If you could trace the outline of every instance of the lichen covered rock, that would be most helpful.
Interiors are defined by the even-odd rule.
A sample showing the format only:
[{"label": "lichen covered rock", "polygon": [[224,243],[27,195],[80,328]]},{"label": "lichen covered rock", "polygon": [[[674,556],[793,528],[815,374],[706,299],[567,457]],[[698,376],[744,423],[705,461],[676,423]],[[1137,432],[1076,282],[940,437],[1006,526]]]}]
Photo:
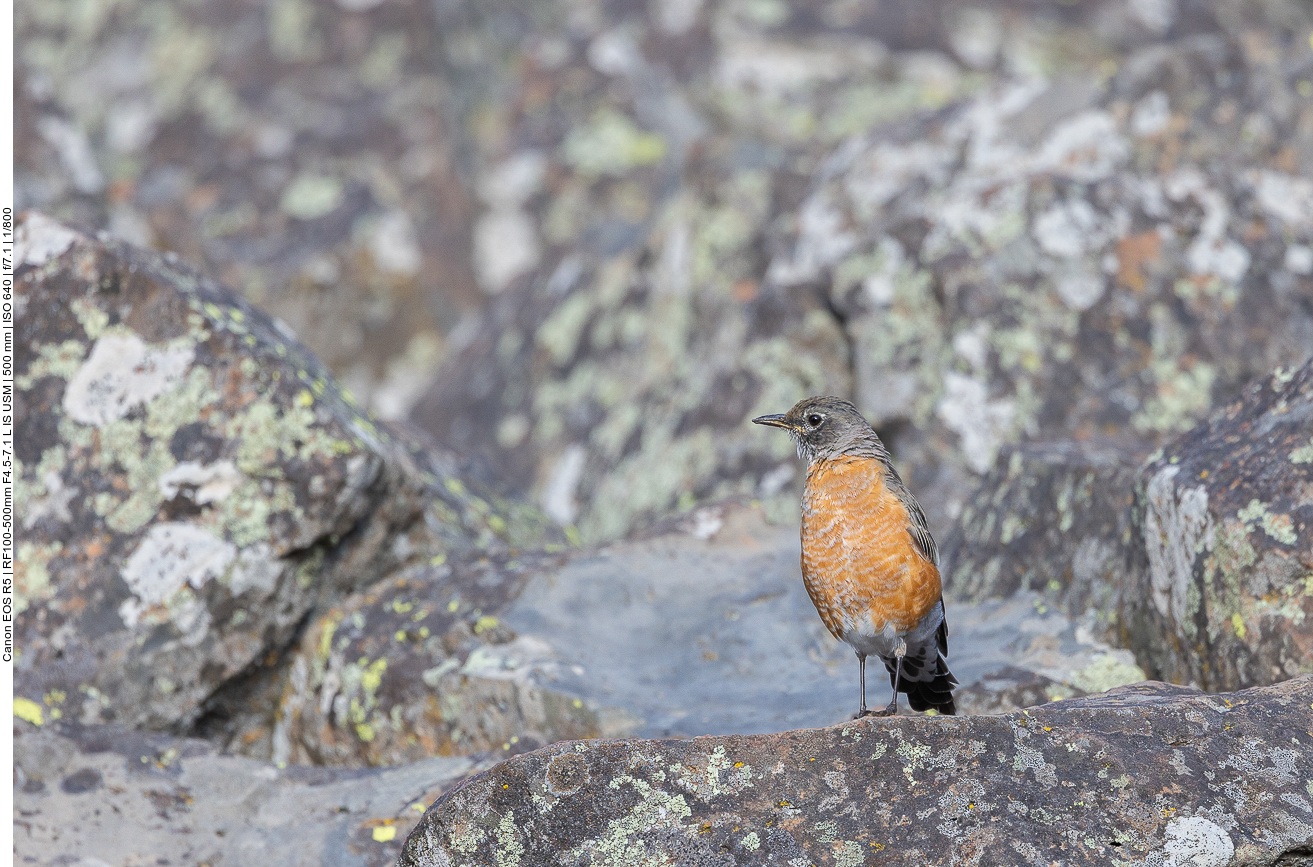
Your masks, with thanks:
[{"label": "lichen covered rock", "polygon": [[[1313,328],[1306,304],[1313,266],[1313,213],[1308,182],[1313,115],[1300,93],[1311,19],[1287,5],[1191,5],[1126,38],[1097,39],[1105,30],[1013,32],[1013,19],[986,11],[971,30],[1034,47],[1028,61],[982,75],[969,71],[970,39],[941,41],[958,54],[887,50],[874,13],[838,26],[833,9],[810,16],[780,4],[778,20],[711,3],[673,33],[650,21],[604,28],[579,52],[544,43],[496,121],[507,150],[481,173],[490,253],[520,250],[512,266],[483,268],[499,295],[414,416],[446,440],[490,453],[506,478],[588,539],[615,538],[670,510],[726,496],[753,496],[782,514],[798,481],[785,441],[755,433],[745,421],[820,391],[851,396],[888,440],[936,526],[946,526],[1003,445],[1023,440],[1121,436],[1145,452],[1192,424],[1258,374],[1303,360]],[[1096,21],[1137,20],[1122,9],[1080,3]]]},{"label": "lichen covered rock", "polygon": [[447,121],[452,96],[442,74],[445,30],[434,21],[434,6],[422,0],[338,4],[329,0],[281,0],[259,7],[226,0],[202,7],[157,0],[125,0],[89,13],[61,4],[15,9],[15,198],[19,209],[34,208],[80,226],[108,230],[123,241],[175,251],[294,327],[302,340],[371,408],[401,418],[422,389],[448,329],[479,301],[467,252],[475,202],[459,178],[460,136]]},{"label": "lichen covered rock", "polygon": [[945,590],[956,599],[973,602],[1006,597],[1023,590],[1033,590],[1074,618],[1090,613],[1108,630],[1115,611],[1130,540],[1132,503],[1139,456],[1115,446],[1070,441],[1026,444],[1006,448],[967,502],[941,546]]},{"label": "lichen covered rock", "polygon": [[1255,377],[1305,360],[1313,333],[1309,307],[1313,213],[1308,207],[1313,112],[1297,94],[1308,26],[1273,9],[1260,30],[1221,12],[1211,32],[1134,48],[1096,74],[996,82],[947,111],[856,137],[822,168],[794,221],[791,244],[772,260],[767,280],[786,285],[821,283],[842,314],[852,349],[855,400],[878,429],[892,429],[895,453],[910,464],[912,485],[949,516],[969,492],[971,476],[989,471],[1002,445],[1022,439],[1120,438],[1145,451],[1189,427]]},{"label": "lichen covered rock", "polygon": [[405,867],[548,863],[611,865],[646,863],[855,865],[948,863],[1065,864],[1147,863],[1212,865],[1293,863],[1313,850],[1313,821],[1307,784],[1313,777],[1313,677],[1224,696],[1149,682],[1096,697],[1074,699],[1004,716],[877,719],[772,735],[684,740],[562,743],[507,761],[459,786],[431,806],[407,840],[398,864]]},{"label": "lichen covered rock", "polygon": [[307,614],[415,559],[464,557],[544,538],[542,520],[471,485],[452,458],[418,448],[370,420],[281,325],[222,288],[164,257],[81,235],[36,213],[18,225],[16,351],[17,514],[22,526],[16,561],[16,692],[42,715],[149,727],[188,726],[218,688],[283,646]]},{"label": "lichen covered rock", "polygon": [[1122,590],[1122,638],[1152,675],[1218,690],[1275,682],[1313,670],[1313,361],[1297,368],[1280,370],[1248,387],[1238,400],[1214,413],[1207,421],[1164,447],[1140,472],[1136,492],[1132,566]]},{"label": "lichen covered rock", "polygon": [[[558,562],[538,556],[505,561],[418,566],[353,596],[316,620],[293,653],[272,739],[274,761],[334,765],[393,765],[431,756],[482,753],[516,754],[559,740],[595,737],[600,733],[596,713],[580,699],[536,681],[533,655],[541,641],[509,631],[496,616],[532,577],[549,573]],[[535,660],[551,666],[552,658]]]}]

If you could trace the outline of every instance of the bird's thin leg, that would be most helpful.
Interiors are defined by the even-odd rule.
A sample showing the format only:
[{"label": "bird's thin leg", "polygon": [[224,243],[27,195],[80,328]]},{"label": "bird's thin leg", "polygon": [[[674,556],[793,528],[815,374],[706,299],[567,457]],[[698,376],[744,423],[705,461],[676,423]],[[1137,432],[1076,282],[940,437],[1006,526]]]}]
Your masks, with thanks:
[{"label": "bird's thin leg", "polygon": [[883,710],[877,714],[881,716],[889,716],[896,715],[897,711],[898,689],[901,672],[901,662],[906,653],[907,649],[905,640],[900,640],[894,654],[896,659],[893,687],[893,694],[890,704]]},{"label": "bird's thin leg", "polygon": [[866,706],[865,697],[865,666],[866,656],[861,653],[857,653],[859,664],[860,698],[860,705],[859,710],[853,719],[859,719],[872,713]]}]

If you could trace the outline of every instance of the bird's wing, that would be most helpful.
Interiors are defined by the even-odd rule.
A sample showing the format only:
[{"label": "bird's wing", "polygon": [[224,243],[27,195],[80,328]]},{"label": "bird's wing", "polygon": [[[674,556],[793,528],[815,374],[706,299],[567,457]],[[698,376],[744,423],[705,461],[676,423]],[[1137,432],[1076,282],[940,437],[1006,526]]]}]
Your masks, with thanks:
[{"label": "bird's wing", "polygon": [[937,567],[939,563],[936,544],[931,534],[925,514],[914,496],[891,466],[887,466],[890,476],[889,486],[907,512],[909,523],[908,530],[918,551],[924,558]]}]

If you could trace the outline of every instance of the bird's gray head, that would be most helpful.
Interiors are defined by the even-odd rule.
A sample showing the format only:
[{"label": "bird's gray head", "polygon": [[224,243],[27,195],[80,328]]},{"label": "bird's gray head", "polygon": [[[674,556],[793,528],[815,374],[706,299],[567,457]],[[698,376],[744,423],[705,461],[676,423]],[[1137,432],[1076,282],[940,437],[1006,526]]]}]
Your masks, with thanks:
[{"label": "bird's gray head", "polygon": [[860,454],[870,456],[888,456],[875,432],[851,402],[833,395],[805,398],[784,414],[767,415],[752,419],[753,423],[779,427],[789,431],[796,441],[800,457],[806,457],[809,462],[828,459],[844,454]]}]

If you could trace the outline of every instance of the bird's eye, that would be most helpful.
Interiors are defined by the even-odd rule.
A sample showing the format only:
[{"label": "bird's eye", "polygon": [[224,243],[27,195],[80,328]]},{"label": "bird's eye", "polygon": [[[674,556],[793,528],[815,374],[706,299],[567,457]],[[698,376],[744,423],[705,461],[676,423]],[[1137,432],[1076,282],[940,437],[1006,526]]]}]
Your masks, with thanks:
[{"label": "bird's eye", "polygon": [[814,428],[819,426],[823,420],[822,416],[818,414],[811,414],[806,419],[807,425]]}]

